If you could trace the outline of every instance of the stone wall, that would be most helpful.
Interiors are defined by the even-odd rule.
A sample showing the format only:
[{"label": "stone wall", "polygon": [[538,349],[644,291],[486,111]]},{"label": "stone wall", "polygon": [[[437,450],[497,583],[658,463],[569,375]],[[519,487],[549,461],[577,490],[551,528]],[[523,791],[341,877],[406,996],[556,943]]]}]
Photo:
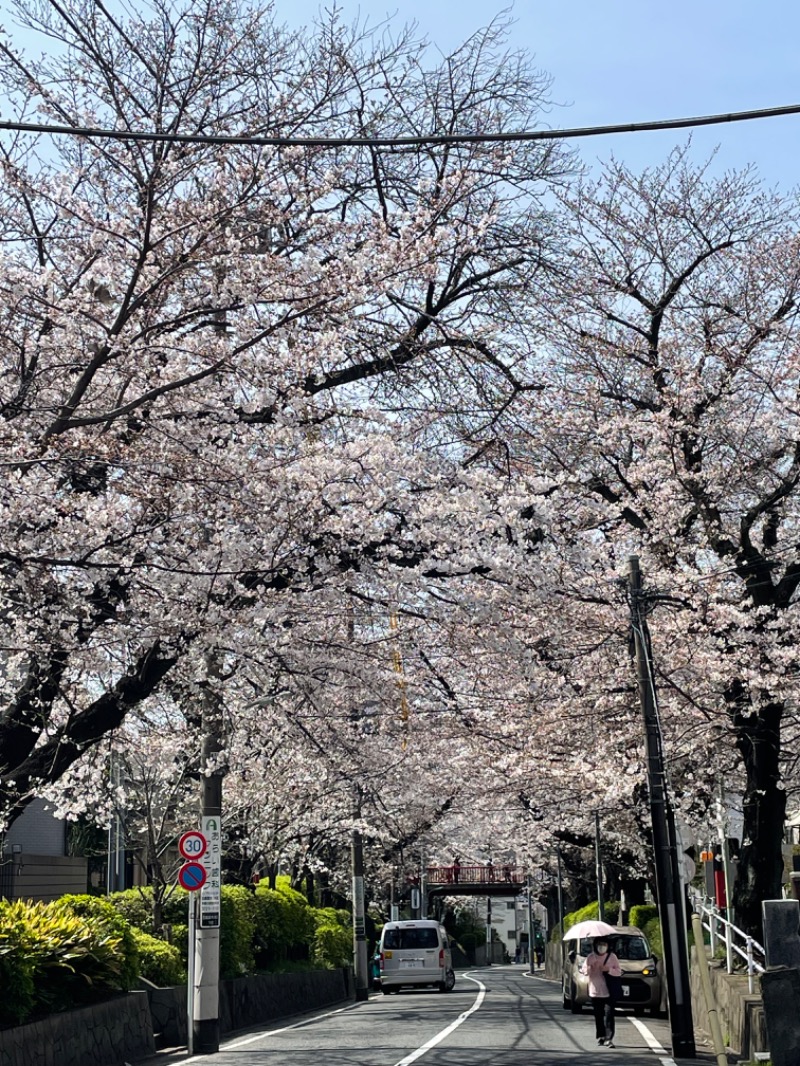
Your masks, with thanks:
[{"label": "stone wall", "polygon": [[[225,980],[220,983],[220,1032],[227,1033],[291,1015],[355,999],[355,990],[352,968],[345,967],[341,969],[284,974],[264,974]],[[156,1043],[159,1048],[181,1047],[186,1045],[186,987],[179,986],[174,988],[148,989]]]},{"label": "stone wall", "polygon": [[103,1003],[73,1011],[51,1015],[43,1020],[5,1030],[0,1030],[0,1066],[120,1066],[127,1061],[144,1058],[156,1053],[146,992],[134,992]]},{"label": "stone wall", "polygon": [[[768,1045],[762,998],[759,992],[749,993],[747,974],[727,974],[723,960],[711,960],[710,973],[712,990],[718,1011],[723,1038],[729,1048],[746,1059],[753,1059],[756,1052],[767,1051]],[[708,1035],[709,1026],[698,966],[700,961],[693,946],[691,950],[690,976],[694,1025]],[[754,988],[759,990],[759,981],[756,976]]]},{"label": "stone wall", "polygon": [[[118,1066],[154,1055],[157,1048],[186,1046],[186,986],[165,989],[149,988],[82,1009],[52,1015],[41,1021],[0,1031],[0,1066]],[[273,974],[238,978],[220,983],[220,1031],[225,1033],[355,999],[355,987],[351,967],[333,970],[290,974]]]}]

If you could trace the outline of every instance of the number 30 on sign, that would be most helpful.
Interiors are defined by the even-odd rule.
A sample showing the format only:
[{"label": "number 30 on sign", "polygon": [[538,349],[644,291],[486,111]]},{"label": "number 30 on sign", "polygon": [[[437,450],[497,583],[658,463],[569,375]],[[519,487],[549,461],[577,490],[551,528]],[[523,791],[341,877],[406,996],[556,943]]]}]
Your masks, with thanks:
[{"label": "number 30 on sign", "polygon": [[201,858],[205,854],[207,847],[207,840],[204,834],[196,830],[192,830],[182,834],[178,842],[178,847],[181,855],[184,859],[191,860],[196,860]]}]

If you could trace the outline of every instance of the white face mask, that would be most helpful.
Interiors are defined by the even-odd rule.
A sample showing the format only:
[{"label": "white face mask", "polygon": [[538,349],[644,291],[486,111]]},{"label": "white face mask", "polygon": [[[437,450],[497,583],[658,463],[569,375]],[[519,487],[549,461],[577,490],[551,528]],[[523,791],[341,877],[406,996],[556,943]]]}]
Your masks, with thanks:
[{"label": "white face mask", "polygon": [[605,954],[608,950],[608,944],[604,943],[599,943],[596,947],[596,952],[599,954]]}]

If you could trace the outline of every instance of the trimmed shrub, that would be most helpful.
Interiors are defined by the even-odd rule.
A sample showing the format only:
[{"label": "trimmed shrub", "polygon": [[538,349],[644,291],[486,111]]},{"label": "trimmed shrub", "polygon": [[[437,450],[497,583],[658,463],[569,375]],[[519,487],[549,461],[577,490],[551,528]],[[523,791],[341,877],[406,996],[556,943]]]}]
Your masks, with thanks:
[{"label": "trimmed shrub", "polygon": [[132,928],[131,933],[138,950],[140,965],[140,975],[148,981],[160,987],[169,987],[186,982],[186,973],[180,951],[175,945],[167,943],[137,928]]},{"label": "trimmed shrub", "polygon": [[[598,920],[599,914],[599,905],[597,901],[593,901],[578,910],[564,914],[564,933],[580,922],[588,920]],[[605,921],[612,925],[616,924],[619,914],[619,901],[612,900],[604,904]],[[558,925],[555,925],[550,940],[557,941],[563,937]]]},{"label": "trimmed shrub", "polygon": [[65,908],[79,917],[91,919],[110,933],[120,937],[121,961],[121,990],[128,990],[134,986],[139,975],[139,964],[137,944],[130,924],[107,899],[83,894],[61,896],[55,903],[60,908]]},{"label": "trimmed shrub", "polygon": [[257,963],[263,968],[294,958],[306,957],[309,945],[315,934],[315,922],[312,910],[303,896],[288,886],[288,879],[279,879],[278,887],[274,890],[260,883],[255,892],[256,911],[255,921]]},{"label": "trimmed shrub", "polygon": [[322,924],[318,926],[312,941],[312,961],[317,965],[329,969],[347,965],[353,961],[353,931],[338,924]]},{"label": "trimmed shrub", "polygon": [[314,964],[326,968],[336,968],[353,962],[353,932],[349,912],[332,908],[311,908],[311,914],[315,924],[315,930],[311,943],[311,958]]},{"label": "trimmed shrub", "polygon": [[[109,901],[118,912],[132,925],[153,935],[153,891],[151,885],[117,892],[109,896]],[[166,924],[174,925],[181,924],[186,925],[188,918],[188,893],[177,886],[164,901],[162,909],[162,921]]]},{"label": "trimmed shrub", "polygon": [[663,946],[661,929],[657,906],[651,904],[635,906],[631,908],[629,922],[642,930],[650,943],[652,952],[659,958],[663,958]]},{"label": "trimmed shrub", "polygon": [[[254,969],[253,946],[256,930],[256,907],[253,891],[243,886],[223,885],[221,889],[220,932],[220,977],[237,977]],[[109,898],[112,906],[134,926],[143,932],[152,934],[152,888],[148,886],[115,893]],[[183,964],[187,967],[188,923],[188,893],[181,889],[175,889],[164,902],[162,913],[164,923],[172,926],[172,943],[178,948]]]},{"label": "trimmed shrub", "polygon": [[220,975],[225,978],[239,976],[253,971],[255,967],[253,945],[256,933],[256,922],[257,904],[252,890],[240,885],[222,885],[221,891],[220,936]]}]

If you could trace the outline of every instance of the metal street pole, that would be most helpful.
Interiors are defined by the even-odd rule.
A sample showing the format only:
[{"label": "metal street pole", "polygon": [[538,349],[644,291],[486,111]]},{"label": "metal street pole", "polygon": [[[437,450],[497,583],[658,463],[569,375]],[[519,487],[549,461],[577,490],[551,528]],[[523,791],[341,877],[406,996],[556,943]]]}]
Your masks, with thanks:
[{"label": "metal street pole", "polygon": [[533,877],[529,873],[527,878],[528,890],[528,943],[529,965],[529,972],[532,976],[535,971],[535,936],[533,914],[533,904],[532,900],[533,890]]},{"label": "metal street pole", "polygon": [[[211,875],[200,893],[199,916],[196,931],[194,1007],[194,1050],[196,1054],[218,1054],[220,1039],[219,1014],[219,965],[220,961],[219,896],[219,854],[211,856],[212,866],[206,866]],[[218,697],[212,688],[212,682],[220,676],[216,654],[208,655],[207,665],[209,684],[202,701],[202,743],[201,766],[203,774],[201,783],[202,827],[207,832],[210,826],[215,835],[215,850],[219,847],[222,819],[222,791],[223,771],[217,766],[222,748],[222,708]]]},{"label": "metal street pole", "polygon": [[487,920],[486,943],[486,955],[487,953],[486,965],[491,965],[492,960],[491,956],[492,938],[491,928],[492,912],[492,907],[491,896],[487,896]]},{"label": "metal street pole", "polygon": [[558,909],[558,919],[561,936],[565,933],[563,927],[564,919],[564,905],[563,896],[562,873],[562,864],[560,847],[556,849],[557,865],[557,887]]},{"label": "metal street pole", "polygon": [[365,916],[363,849],[360,831],[354,830],[352,834],[352,898],[355,987],[357,1001],[364,1001],[368,999],[368,972]]},{"label": "metal street pole", "polygon": [[596,868],[597,897],[598,901],[598,917],[600,921],[605,921],[604,892],[602,866],[600,844],[600,818],[599,811],[595,811],[595,846]]},{"label": "metal street pole", "polygon": [[648,786],[652,824],[658,907],[664,948],[673,1056],[680,1058],[696,1058],[691,1003],[686,932],[682,920],[682,890],[674,816],[668,792],[661,731],[659,725],[642,582],[638,556],[631,556],[629,560],[629,590],[639,695],[643,715],[648,774]]}]

